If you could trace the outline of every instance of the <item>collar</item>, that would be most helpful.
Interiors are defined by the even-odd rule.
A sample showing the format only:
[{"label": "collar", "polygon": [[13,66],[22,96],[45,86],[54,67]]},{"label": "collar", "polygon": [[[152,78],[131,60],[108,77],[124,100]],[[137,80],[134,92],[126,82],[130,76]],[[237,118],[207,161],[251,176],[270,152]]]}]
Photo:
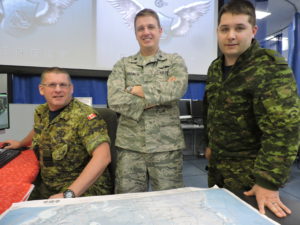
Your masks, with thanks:
[{"label": "collar", "polygon": [[[70,111],[73,107],[74,103],[79,100],[77,100],[73,98],[72,99],[69,104],[64,107],[64,108],[50,123],[54,121],[57,121],[58,118],[67,120],[71,115],[70,116]],[[37,108],[37,114],[40,115],[46,113],[48,115],[50,111],[47,103],[44,104]],[[46,117],[48,118],[48,116]]]},{"label": "collar", "polygon": [[[254,54],[253,53],[259,49],[260,49],[260,46],[257,40],[253,39],[251,44],[249,48],[239,56],[236,62],[233,66],[237,66],[236,65],[241,63],[242,62],[243,64],[248,61],[250,61]],[[221,56],[216,59],[220,62],[220,66],[222,66],[224,62],[224,54],[221,55]]]}]

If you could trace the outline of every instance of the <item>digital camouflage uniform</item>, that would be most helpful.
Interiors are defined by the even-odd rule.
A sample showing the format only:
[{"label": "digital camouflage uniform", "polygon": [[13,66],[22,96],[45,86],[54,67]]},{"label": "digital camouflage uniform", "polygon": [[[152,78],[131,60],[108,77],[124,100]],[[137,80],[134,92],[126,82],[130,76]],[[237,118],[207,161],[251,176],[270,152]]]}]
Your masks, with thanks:
[{"label": "digital camouflage uniform", "polygon": [[[94,149],[104,142],[109,142],[106,125],[103,119],[100,118],[92,108],[82,103],[75,99],[73,99],[68,106],[65,107],[62,112],[49,123],[49,110],[47,103],[36,107],[34,118],[34,128],[35,134],[33,138],[33,148],[38,150],[40,165],[40,176],[36,184],[36,189],[32,194],[31,199],[38,198],[47,198],[52,195],[65,191],[74,181],[78,177],[90,160]],[[96,181],[82,196],[112,194],[112,182],[107,168]]]},{"label": "digital camouflage uniform", "polygon": [[207,116],[205,120],[208,138],[208,145],[212,150],[212,155],[209,165],[209,176],[208,180],[209,186],[218,185],[233,190],[246,190],[251,188],[255,183],[261,186],[275,191],[287,181],[291,165],[297,153],[299,142],[299,129],[300,111],[299,98],[297,94],[296,85],[292,72],[284,58],[274,51],[261,48],[254,39],[252,45],[238,59],[230,71],[226,79],[222,81],[222,74],[223,56],[216,59],[209,68],[206,89],[206,108]]},{"label": "digital camouflage uniform", "polygon": [[[135,185],[129,175],[125,174],[127,170],[133,176],[138,169],[127,168],[126,165],[134,163],[138,163],[137,160],[146,160],[147,165],[152,162],[147,160],[147,154],[157,153],[161,153],[161,160],[165,161],[162,169],[156,172],[158,177],[165,177],[165,182],[170,182],[169,188],[174,188],[183,185],[182,178],[182,154],[181,150],[185,147],[184,139],[180,124],[179,116],[178,101],[186,91],[188,78],[187,70],[183,59],[177,54],[167,54],[159,51],[155,56],[145,58],[138,53],[132,56],[123,58],[116,63],[108,80],[108,99],[109,107],[115,111],[121,114],[117,131],[116,146],[122,148],[123,154],[118,154],[117,168],[116,191],[118,192],[118,185],[122,184],[126,189],[121,191],[127,192],[132,191]],[[125,91],[126,87],[131,87],[136,85],[141,85],[144,92],[145,98],[138,97]],[[175,176],[167,173],[173,170],[181,177],[178,182],[168,181],[168,176]],[[163,154],[167,155],[171,154],[179,160],[165,160]],[[167,82],[170,77],[175,77],[176,81]],[[125,154],[125,150],[130,150]],[[153,105],[154,107],[146,108]],[[130,151],[132,152],[129,158]]]}]

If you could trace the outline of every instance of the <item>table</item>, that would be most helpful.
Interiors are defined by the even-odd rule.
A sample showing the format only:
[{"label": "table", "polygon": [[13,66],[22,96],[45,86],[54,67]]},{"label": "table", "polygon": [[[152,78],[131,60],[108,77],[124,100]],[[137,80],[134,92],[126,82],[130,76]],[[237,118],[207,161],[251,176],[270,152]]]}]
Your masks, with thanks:
[{"label": "table", "polygon": [[[270,210],[266,209],[266,216],[279,223],[283,225],[299,225],[300,221],[300,213],[299,215],[300,209],[300,201],[295,199],[289,198],[285,196],[281,195],[280,198],[283,203],[289,208],[292,210],[292,214],[284,218],[279,218],[274,215]],[[241,192],[237,193],[234,194],[252,206],[257,209],[258,208],[257,205],[255,197],[252,197],[246,196]]]},{"label": "table", "polygon": [[37,159],[33,150],[24,150],[15,158],[7,164],[4,167],[0,168],[0,214],[9,208],[14,202],[18,202],[26,200],[29,196],[31,190],[32,190],[33,186],[32,184],[36,177],[39,171],[39,164]]}]

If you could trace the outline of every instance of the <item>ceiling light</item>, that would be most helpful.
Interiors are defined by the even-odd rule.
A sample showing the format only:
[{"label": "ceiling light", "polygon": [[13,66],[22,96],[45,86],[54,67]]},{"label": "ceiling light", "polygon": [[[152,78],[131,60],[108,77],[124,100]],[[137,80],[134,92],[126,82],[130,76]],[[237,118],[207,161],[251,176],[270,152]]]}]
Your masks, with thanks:
[{"label": "ceiling light", "polygon": [[276,37],[273,35],[266,37],[265,40],[272,40]]},{"label": "ceiling light", "polygon": [[256,13],[256,18],[258,19],[262,19],[272,14],[270,13],[265,11],[261,11],[257,10],[255,11]]}]

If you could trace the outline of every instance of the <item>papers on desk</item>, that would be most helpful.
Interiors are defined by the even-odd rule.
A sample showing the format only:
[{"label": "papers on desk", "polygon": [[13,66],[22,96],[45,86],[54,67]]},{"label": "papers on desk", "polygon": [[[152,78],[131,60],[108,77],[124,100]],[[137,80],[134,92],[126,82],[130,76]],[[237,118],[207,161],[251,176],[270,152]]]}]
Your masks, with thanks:
[{"label": "papers on desk", "polygon": [[172,190],[142,193],[124,194],[104,196],[99,196],[70,199],[58,199],[31,201],[19,203],[15,203],[0,219],[0,224],[5,225],[12,224],[17,225],[24,224],[47,225],[60,224],[101,225],[99,224],[111,225],[128,224],[133,225],[137,224],[142,225],[150,224],[161,225],[193,225],[206,224],[210,225],[227,224],[241,224],[245,225],[262,224],[267,225],[278,224],[260,213],[252,207],[238,198],[230,192],[224,189],[214,188],[207,189],[195,188],[182,188]]}]

